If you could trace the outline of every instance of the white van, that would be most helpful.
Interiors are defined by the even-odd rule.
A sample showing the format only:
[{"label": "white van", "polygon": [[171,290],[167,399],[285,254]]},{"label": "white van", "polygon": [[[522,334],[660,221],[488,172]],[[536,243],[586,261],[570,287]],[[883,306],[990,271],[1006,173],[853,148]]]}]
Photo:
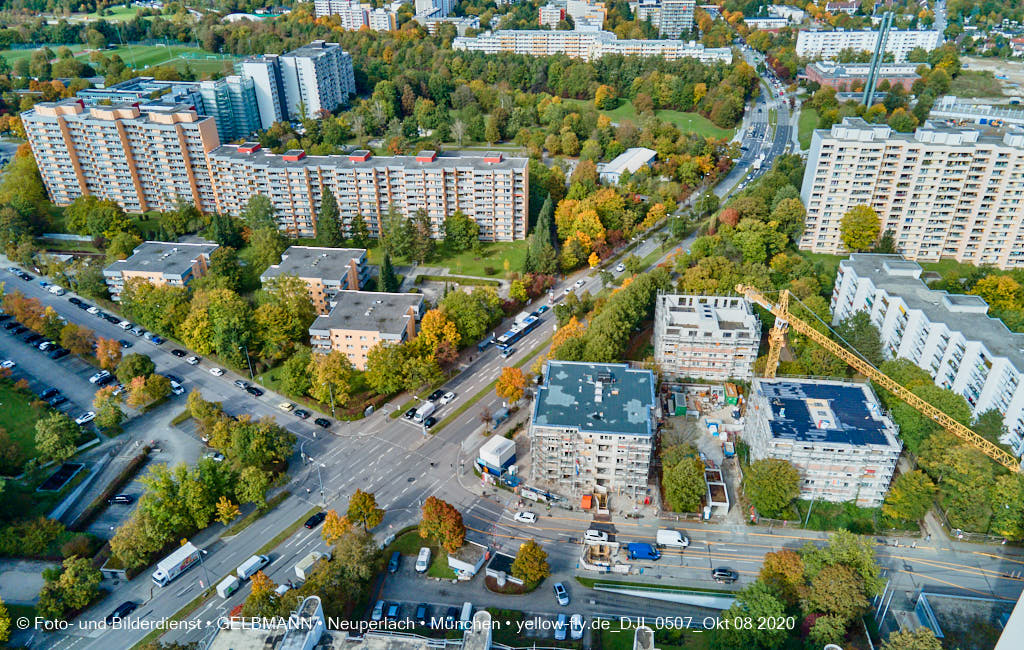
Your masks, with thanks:
[{"label": "white van", "polygon": [[689,546],[689,542],[688,538],[677,531],[665,529],[658,529],[656,535],[656,545],[664,547],[684,548]]},{"label": "white van", "polygon": [[418,408],[412,420],[417,423],[421,423],[436,410],[436,405],[432,402],[427,402]]},{"label": "white van", "polygon": [[431,551],[429,547],[422,547],[420,548],[415,567],[416,572],[423,573],[427,571],[430,565]]},{"label": "white van", "polygon": [[231,574],[217,585],[216,590],[219,596],[226,599],[236,592],[241,584],[240,580]]},{"label": "white van", "polygon": [[254,555],[237,568],[236,573],[241,580],[246,580],[267,565],[270,561],[268,557],[264,555]]},{"label": "white van", "polygon": [[473,607],[471,602],[465,601],[462,607],[460,618],[460,628],[464,630],[469,629],[472,623],[472,613]]}]

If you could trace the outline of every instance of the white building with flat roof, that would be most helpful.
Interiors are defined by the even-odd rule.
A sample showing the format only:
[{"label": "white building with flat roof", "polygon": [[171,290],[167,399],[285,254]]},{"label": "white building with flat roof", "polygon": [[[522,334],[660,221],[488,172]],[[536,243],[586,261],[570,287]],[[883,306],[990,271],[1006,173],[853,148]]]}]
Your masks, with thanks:
[{"label": "white building with flat roof", "polygon": [[[823,59],[834,59],[844,50],[874,52],[880,32],[873,30],[800,30],[797,37],[796,54],[802,58]],[[896,63],[904,61],[912,50],[920,48],[930,52],[943,43],[942,33],[935,30],[890,30],[885,45],[885,52],[892,54]]]},{"label": "white building with flat roof", "polygon": [[713,296],[670,294],[659,294],[656,299],[654,329],[652,340],[655,360],[663,372],[678,378],[686,377],[719,381],[732,379],[749,380],[752,376],[761,336],[761,324],[747,299],[735,296]]},{"label": "white building with flat roof", "polygon": [[624,172],[633,173],[653,162],[657,157],[657,152],[651,149],[642,147],[636,147],[628,149],[611,161],[599,166],[599,177],[602,183],[617,184]]},{"label": "white building with flat roof", "polygon": [[841,239],[841,219],[853,206],[868,205],[878,213],[882,232],[892,232],[897,250],[912,260],[935,261],[946,258],[977,265],[990,264],[1004,269],[1024,268],[1024,212],[1021,195],[1024,190],[1024,130],[1014,126],[994,135],[975,126],[953,127],[930,121],[912,133],[899,133],[884,124],[870,124],[859,118],[845,118],[842,123],[813,133],[800,195],[806,208],[805,227],[799,243],[801,249],[822,253],[840,254],[846,252]]},{"label": "white building with flat roof", "polygon": [[836,502],[854,501],[860,507],[876,507],[881,505],[890,484],[902,446],[897,436],[898,428],[887,414],[883,413],[880,402],[867,383],[789,378],[760,379],[754,378],[748,399],[743,438],[750,447],[751,461],[770,458],[788,460],[800,473],[800,498]]},{"label": "white building with flat roof", "polygon": [[936,385],[963,395],[976,415],[994,409],[1001,413],[1006,431],[1002,440],[1020,457],[1024,448],[1024,334],[1011,332],[1002,321],[987,316],[988,305],[981,297],[930,290],[920,278],[923,269],[919,264],[896,255],[855,254],[840,263],[831,303],[834,325],[859,311],[866,311],[881,334],[884,354],[889,357],[908,359],[929,373]]},{"label": "white building with flat roof", "polygon": [[453,42],[453,49],[458,50],[483,52],[493,54],[504,52],[536,56],[547,56],[559,54],[586,61],[595,60],[607,54],[644,57],[661,56],[668,60],[695,58],[704,63],[722,62],[728,64],[732,63],[732,48],[706,48],[701,43],[672,40],[620,39],[612,32],[596,30],[580,31],[512,30],[498,30],[473,37],[457,37]]}]

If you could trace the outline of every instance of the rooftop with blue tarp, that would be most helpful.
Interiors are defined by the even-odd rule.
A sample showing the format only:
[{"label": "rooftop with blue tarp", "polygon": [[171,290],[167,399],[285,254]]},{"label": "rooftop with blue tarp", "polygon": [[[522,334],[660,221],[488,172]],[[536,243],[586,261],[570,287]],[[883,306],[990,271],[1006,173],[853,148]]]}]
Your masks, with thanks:
[{"label": "rooftop with blue tarp", "polygon": [[877,399],[866,384],[780,379],[763,379],[755,383],[754,389],[766,397],[771,409],[770,427],[773,437],[804,442],[818,442],[855,445],[891,445],[890,433],[894,428],[890,421],[881,411]]},{"label": "rooftop with blue tarp", "polygon": [[557,361],[551,360],[545,367],[544,384],[539,388],[534,405],[533,426],[573,428],[594,433],[608,433],[632,435],[652,435],[653,411],[656,405],[654,375],[649,369],[631,369],[627,364],[613,364]]}]

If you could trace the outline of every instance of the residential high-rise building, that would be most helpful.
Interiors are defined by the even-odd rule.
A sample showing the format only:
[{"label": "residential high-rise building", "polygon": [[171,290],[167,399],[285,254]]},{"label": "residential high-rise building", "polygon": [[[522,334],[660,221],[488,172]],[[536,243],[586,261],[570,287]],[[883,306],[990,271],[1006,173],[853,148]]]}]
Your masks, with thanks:
[{"label": "residential high-rise building", "polygon": [[370,271],[367,261],[367,249],[354,249],[323,247],[291,246],[283,253],[280,263],[269,266],[260,277],[261,283],[265,284],[274,278],[282,276],[295,276],[306,283],[311,301],[319,314],[323,315],[327,314],[339,291],[358,291],[368,280]]},{"label": "residential high-rise building", "polygon": [[416,15],[424,14],[429,16],[436,11],[437,17],[445,17],[450,15],[453,11],[456,4],[456,0],[415,0],[414,6]]},{"label": "residential high-rise building", "polygon": [[564,7],[552,4],[548,4],[540,7],[538,11],[538,24],[543,27],[556,28],[561,21],[565,20],[566,13]]},{"label": "residential high-rise building", "polygon": [[224,142],[247,138],[257,131],[261,129],[260,113],[256,98],[254,80],[238,76],[229,76],[220,79],[203,81],[199,83],[199,91],[203,98],[204,109],[201,113],[215,119],[220,140]]},{"label": "residential high-rise building", "polygon": [[382,8],[378,8],[368,12],[367,17],[369,28],[373,31],[391,31],[396,29],[396,17],[394,13]]},{"label": "residential high-rise building", "polygon": [[315,0],[314,9],[317,17],[332,16],[339,16],[342,29],[356,31],[367,24],[367,13],[370,8],[368,4],[362,4],[357,0]]},{"label": "residential high-rise building", "polygon": [[732,379],[749,380],[752,376],[761,336],[761,324],[748,301],[741,297],[670,294],[659,294],[656,301],[653,338],[654,356],[662,371],[676,377],[688,377],[720,381]]},{"label": "residential high-rise building", "polygon": [[987,316],[988,304],[979,296],[948,293],[930,289],[921,279],[922,267],[897,255],[855,254],[840,262],[831,303],[834,324],[864,310],[880,332],[884,354],[890,358],[905,358],[924,369],[941,388],[952,390],[966,398],[975,416],[992,409],[1002,414],[1005,431],[1002,442],[1010,445],[1019,457],[1024,450],[1024,334],[1011,332],[1002,321]]},{"label": "residential high-rise building", "polygon": [[467,16],[429,17],[419,16],[415,16],[414,20],[425,26],[429,34],[433,35],[437,35],[439,29],[442,24],[451,24],[455,26],[457,35],[464,37],[469,29],[480,29],[480,21],[478,16]]},{"label": "residential high-rise building", "polygon": [[332,111],[340,105],[349,103],[349,99],[356,91],[351,56],[342,50],[339,44],[318,40],[280,56],[281,69],[288,106],[288,114],[295,116],[316,116],[322,111]]},{"label": "residential high-rise building", "polygon": [[574,496],[595,492],[623,495],[636,500],[647,495],[651,458],[656,430],[656,413],[655,380],[652,371],[632,369],[625,364],[587,363],[549,360],[545,366],[543,383],[536,391],[530,425],[532,479],[550,486],[556,491]]},{"label": "residential high-rise building", "polygon": [[898,429],[889,416],[883,413],[881,404],[867,383],[787,378],[765,379],[754,378],[748,400],[743,437],[749,446],[752,461],[770,458],[790,461],[800,472],[800,496],[805,499],[838,502],[854,501],[860,507],[879,507],[883,501],[894,472],[902,446],[896,434]]},{"label": "residential high-rise building", "polygon": [[186,287],[193,280],[204,275],[208,271],[211,255],[219,246],[214,243],[190,243],[146,241],[135,248],[131,256],[126,259],[114,262],[102,271],[112,300],[119,301],[126,282],[132,279],[141,278],[155,285],[168,285]]},{"label": "residential high-rise building", "polygon": [[219,212],[238,215],[254,194],[264,194],[273,203],[280,228],[291,236],[314,237],[316,216],[319,212],[323,188],[329,188],[336,199],[345,228],[350,231],[353,218],[364,218],[372,237],[379,235],[382,220],[392,209],[409,218],[421,210],[426,213],[436,237],[443,237],[444,219],[459,210],[480,225],[480,239],[488,241],[510,241],[526,238],[529,194],[526,158],[505,158],[501,153],[438,155],[432,151],[422,151],[415,156],[373,157],[369,151],[361,150],[338,156],[307,156],[301,151],[290,151],[277,155],[264,150],[256,142],[242,145],[226,145],[208,153],[209,168]]},{"label": "residential high-rise building", "polygon": [[325,354],[334,351],[345,354],[356,369],[365,370],[368,352],[378,343],[395,344],[415,338],[419,321],[423,314],[424,298],[422,294],[351,291],[338,291],[331,302],[329,313],[317,317],[309,328],[311,346],[314,352]]},{"label": "residential high-rise building", "polygon": [[661,6],[659,28],[659,34],[664,37],[672,39],[679,38],[681,34],[689,32],[693,29],[695,4],[695,0],[661,0]]},{"label": "residential high-rise building", "polygon": [[[799,57],[821,59],[836,59],[843,50],[874,52],[880,32],[869,30],[835,30],[831,31],[799,30],[797,38],[796,53]],[[929,52],[943,43],[942,33],[934,30],[889,30],[885,45],[885,52],[893,54],[895,63],[904,62],[912,49],[921,48]]]},{"label": "residential high-rise building", "polygon": [[930,121],[912,133],[897,133],[885,124],[870,124],[859,118],[846,118],[842,123],[814,132],[803,180],[801,197],[807,211],[804,231],[799,243],[801,249],[834,254],[844,252],[840,231],[842,218],[853,206],[868,205],[878,213],[882,233],[891,232],[897,250],[912,259],[928,261],[950,258],[977,265],[990,264],[1002,268],[1024,268],[1024,213],[1019,192],[1024,191],[1024,130],[1012,126],[999,135],[988,135],[976,126],[952,127]]},{"label": "residential high-rise building", "polygon": [[273,124],[288,118],[288,113],[280,61],[280,57],[276,55],[264,55],[243,60],[238,66],[241,76],[253,80],[262,129],[268,129]]},{"label": "residential high-rise building", "polygon": [[619,54],[625,56],[661,56],[668,60],[694,58],[706,63],[720,61],[728,64],[732,62],[732,48],[705,48],[701,43],[672,40],[618,39],[615,33],[604,31],[499,30],[474,37],[457,37],[453,42],[453,50],[479,51],[492,54],[503,52],[537,56],[548,56],[558,54],[587,61],[598,59],[607,54]]},{"label": "residential high-rise building", "polygon": [[83,101],[86,106],[103,105],[114,105],[136,103],[141,105],[158,104],[190,106],[199,114],[204,114],[203,97],[199,91],[199,82],[190,82],[158,80],[152,77],[139,76],[102,88],[89,88],[78,91],[75,96]]},{"label": "residential high-rise building", "polygon": [[52,201],[59,206],[67,205],[80,196],[90,195],[116,202],[129,212],[139,213],[151,210],[169,211],[174,209],[179,196],[205,212],[214,212],[216,205],[205,155],[220,144],[214,118],[198,116],[194,110],[171,106],[150,107],[144,112],[134,105],[84,107],[83,101],[71,98],[55,102],[42,102],[20,115],[40,173]]}]

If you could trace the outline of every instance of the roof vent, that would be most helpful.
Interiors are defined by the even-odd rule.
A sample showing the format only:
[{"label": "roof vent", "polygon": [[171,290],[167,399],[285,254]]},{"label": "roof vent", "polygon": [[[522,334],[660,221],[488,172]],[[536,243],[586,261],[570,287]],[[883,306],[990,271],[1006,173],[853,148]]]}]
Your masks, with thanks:
[{"label": "roof vent", "polygon": [[499,152],[490,151],[485,153],[483,159],[484,163],[489,163],[493,164],[502,162],[503,154]]},{"label": "roof vent", "polygon": [[371,157],[371,152],[368,150],[363,149],[357,150],[349,154],[349,162],[364,162],[368,161]]},{"label": "roof vent", "polygon": [[261,149],[261,145],[257,142],[246,142],[241,145],[237,148],[238,153],[247,154],[252,154]]},{"label": "roof vent", "polygon": [[437,152],[433,150],[424,150],[417,153],[415,158],[416,162],[423,163],[430,163],[435,161],[437,157]]},{"label": "roof vent", "polygon": [[283,155],[283,160],[289,162],[298,162],[304,158],[306,154],[304,150],[293,149],[286,151]]}]

